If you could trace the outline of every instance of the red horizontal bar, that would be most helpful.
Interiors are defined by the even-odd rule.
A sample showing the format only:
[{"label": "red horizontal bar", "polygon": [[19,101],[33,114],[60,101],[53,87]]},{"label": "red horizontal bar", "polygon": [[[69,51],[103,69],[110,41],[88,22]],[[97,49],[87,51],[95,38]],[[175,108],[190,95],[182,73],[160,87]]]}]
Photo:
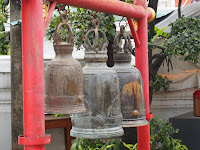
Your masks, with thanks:
[{"label": "red horizontal bar", "polygon": [[49,144],[51,141],[51,135],[47,135],[49,134],[45,135],[42,137],[29,137],[19,136],[18,139],[18,143],[21,145],[40,145]]},{"label": "red horizontal bar", "polygon": [[54,2],[55,2],[63,4],[77,7],[102,12],[110,14],[116,14],[114,15],[124,16],[130,18],[138,19],[139,20],[145,17],[147,11],[144,8],[144,7],[127,3],[117,0],[49,0],[47,1]]}]

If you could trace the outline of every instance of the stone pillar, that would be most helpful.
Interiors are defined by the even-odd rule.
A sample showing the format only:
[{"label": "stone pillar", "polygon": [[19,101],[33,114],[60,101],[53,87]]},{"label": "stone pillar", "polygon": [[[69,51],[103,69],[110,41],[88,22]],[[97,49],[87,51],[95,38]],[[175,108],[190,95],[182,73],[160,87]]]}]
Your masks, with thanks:
[{"label": "stone pillar", "polygon": [[[18,145],[18,137],[19,135],[23,135],[23,108],[22,81],[22,48],[21,31],[21,27],[22,26],[19,25],[15,26],[11,26],[10,32],[11,60],[11,110],[12,138],[12,150],[23,150],[23,146]],[[21,8],[18,6],[14,0],[10,0],[10,18],[11,22],[14,21],[21,19]]]}]

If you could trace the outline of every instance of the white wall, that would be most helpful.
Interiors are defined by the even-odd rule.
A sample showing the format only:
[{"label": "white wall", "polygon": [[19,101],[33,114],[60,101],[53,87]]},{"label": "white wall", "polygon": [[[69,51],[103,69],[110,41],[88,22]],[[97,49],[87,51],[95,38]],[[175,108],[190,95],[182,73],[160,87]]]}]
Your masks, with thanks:
[{"label": "white wall", "polygon": [[175,91],[160,91],[153,95],[153,98],[150,111],[152,112],[154,116],[158,116],[160,118],[165,122],[169,120],[169,118],[186,113],[192,111],[193,111],[193,98],[192,93],[199,88],[192,88],[190,89],[181,90]]},{"label": "white wall", "polygon": [[[10,56],[4,56],[0,55],[0,150],[12,150],[12,149],[11,140],[12,142],[11,135],[11,82],[10,63]],[[45,133],[53,135],[52,136],[52,142],[46,146],[46,150],[54,150],[56,149],[61,150],[65,150],[64,133],[64,129],[49,129],[45,131],[47,132]]]},{"label": "white wall", "polygon": [[11,83],[10,64],[10,56],[0,56],[0,142],[1,150],[11,150]]}]

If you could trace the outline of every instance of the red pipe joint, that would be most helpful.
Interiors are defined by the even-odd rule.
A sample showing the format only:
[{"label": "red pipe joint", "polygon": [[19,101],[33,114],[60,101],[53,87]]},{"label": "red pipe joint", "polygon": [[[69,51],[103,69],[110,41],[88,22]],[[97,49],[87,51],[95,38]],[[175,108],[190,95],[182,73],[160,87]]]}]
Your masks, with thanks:
[{"label": "red pipe joint", "polygon": [[51,135],[47,135],[49,134],[46,135],[42,137],[30,137],[18,136],[18,143],[21,145],[40,145],[49,144],[51,141]]},{"label": "red pipe joint", "polygon": [[148,22],[151,22],[155,19],[156,15],[156,14],[153,8],[148,7],[147,9],[148,13],[147,19],[148,17]]}]

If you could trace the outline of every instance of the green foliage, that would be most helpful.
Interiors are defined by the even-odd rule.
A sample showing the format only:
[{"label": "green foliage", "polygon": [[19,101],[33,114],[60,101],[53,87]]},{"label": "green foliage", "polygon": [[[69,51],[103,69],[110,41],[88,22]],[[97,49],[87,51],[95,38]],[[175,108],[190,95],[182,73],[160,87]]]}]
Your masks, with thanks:
[{"label": "green foliage", "polygon": [[[171,124],[172,123],[163,123],[163,121],[159,119],[157,118],[159,117],[155,117],[151,120],[150,125],[150,130],[151,134],[150,136],[151,150],[188,150],[188,148],[184,145],[180,143],[183,142],[179,139],[176,139],[172,138],[172,135],[176,133],[178,133],[178,129],[174,129]],[[127,144],[123,143],[125,147],[126,147],[130,150],[137,150],[137,144],[133,145],[131,144]]]},{"label": "green foliage", "polygon": [[164,30],[167,28],[165,27],[161,29],[160,29],[157,27],[154,28],[155,34],[151,40],[151,43],[154,43],[156,39],[160,36],[167,37],[168,35],[169,34],[164,32]]},{"label": "green foliage", "polygon": [[7,34],[3,32],[0,32],[0,55],[9,55],[10,53],[10,44],[8,40],[7,39]]},{"label": "green foliage", "polygon": [[[7,16],[4,16],[4,13],[6,12],[2,12],[2,9],[0,9],[0,55],[6,55],[10,54],[10,44],[7,38],[7,34],[3,32],[4,30],[4,25],[5,24],[2,24],[7,22]],[[0,8],[4,8],[2,7],[3,1],[4,0],[0,0]]]},{"label": "green foliage", "polygon": [[66,114],[55,114],[55,117],[61,117],[65,115]]},{"label": "green foliage", "polygon": [[171,31],[168,38],[164,41],[163,46],[165,48],[165,52],[170,58],[172,55],[176,56],[180,56],[180,60],[184,60],[185,61],[190,60],[194,62],[196,65],[199,61],[200,49],[200,19],[199,17],[187,18],[183,17],[168,25],[171,26]]},{"label": "green foliage", "polygon": [[156,81],[150,81],[149,84],[150,87],[153,87],[155,93],[158,91],[160,91],[160,89],[164,89],[162,90],[167,91],[169,89],[170,85],[170,84],[173,82],[166,77],[168,76],[163,77],[162,75],[156,75],[155,80]]},{"label": "green foliage", "polygon": [[104,141],[100,139],[89,139],[77,138],[74,143],[71,147],[70,150],[119,150],[120,148],[120,143],[119,139],[115,139],[107,140]]},{"label": "green foliage", "polygon": [[133,145],[131,144],[127,144],[123,142],[123,145],[130,150],[137,150],[137,144]]},{"label": "green foliage", "polygon": [[[156,55],[161,56],[164,52],[164,47],[163,49],[162,45],[158,45],[156,42],[156,39],[157,41],[158,37],[162,37],[164,38],[168,37],[168,33],[165,33],[164,31],[166,28],[167,27],[160,29],[157,27],[154,28],[155,34],[152,38],[148,44],[149,48],[149,52],[151,49],[151,51],[155,49],[156,48],[157,48],[161,49],[161,53],[159,54],[154,54],[153,56],[149,56],[151,58],[149,58],[152,62],[153,60],[154,59],[150,59],[153,57]],[[149,86],[153,88],[154,93],[155,93],[161,89],[164,89],[166,92],[169,88],[171,86],[169,85],[173,82],[166,77],[167,76],[163,77],[160,75],[155,75],[155,78],[151,79],[149,83]]]},{"label": "green foliage", "polygon": [[151,143],[151,150],[184,150],[188,150],[188,148],[184,145],[181,144],[182,141],[180,139],[176,139],[172,138],[172,135],[176,133],[178,133],[179,130],[172,127],[171,123],[162,123],[164,122],[156,117],[155,117],[151,120],[150,125],[151,138],[150,136]]},{"label": "green foliage", "polygon": [[4,27],[3,23],[7,22],[7,18],[8,20],[7,15],[8,13],[7,12],[3,12],[3,8],[2,10],[3,6],[2,8],[3,2],[3,0],[0,0],[0,9],[1,7],[0,12],[0,31],[4,31]]},{"label": "green foliage", "polygon": [[125,0],[126,3],[133,3],[133,0]]},{"label": "green foliage", "polygon": [[[71,25],[73,33],[75,34],[75,44],[78,50],[83,45],[86,33],[86,32],[92,28],[92,19],[93,15],[97,12],[89,10],[80,8],[70,7],[69,6],[67,17],[68,18],[67,22]],[[112,15],[108,15],[104,13],[98,12],[94,18],[98,20],[100,16],[99,27],[99,28],[103,30],[106,34],[108,40],[114,37],[116,33],[114,25],[114,18]],[[54,15],[51,20],[50,23],[49,27],[47,30],[47,34],[48,39],[52,39],[57,25],[61,22],[60,20],[60,16],[58,16]],[[61,33],[62,40],[64,41],[66,40],[67,30],[66,28],[62,28],[60,33]],[[74,11],[69,11],[72,10]]]}]

